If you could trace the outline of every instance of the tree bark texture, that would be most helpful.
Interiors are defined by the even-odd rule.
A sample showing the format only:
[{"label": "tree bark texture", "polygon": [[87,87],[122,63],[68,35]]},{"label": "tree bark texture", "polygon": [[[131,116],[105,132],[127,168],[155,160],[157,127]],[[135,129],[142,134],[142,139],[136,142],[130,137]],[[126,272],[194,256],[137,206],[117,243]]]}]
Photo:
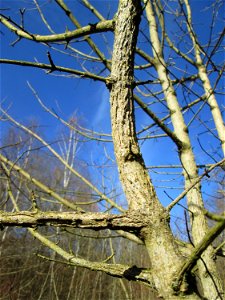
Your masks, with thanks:
[{"label": "tree bark texture", "polygon": [[122,0],[116,18],[115,37],[112,61],[112,65],[111,76],[109,81],[111,92],[110,96],[111,108],[112,136],[113,135],[114,148],[119,170],[121,180],[127,199],[129,206],[129,210],[150,211],[156,209],[161,209],[158,201],[156,201],[156,196],[154,188],[148,175],[140,151],[136,136],[134,117],[133,88],[133,78],[134,56],[139,24],[141,15],[141,8],[140,1],[128,1]]},{"label": "tree bark texture", "polygon": [[[121,0],[116,18],[115,29],[115,36],[112,63],[111,75],[108,81],[108,87],[111,91],[110,97],[111,109],[112,134],[114,145],[114,149],[119,171],[120,177],[129,206],[129,211],[141,218],[145,217],[149,220],[149,224],[143,229],[141,237],[145,243],[152,263],[151,267],[155,285],[157,289],[165,299],[180,299],[180,295],[175,295],[172,285],[175,275],[181,266],[183,260],[175,244],[171,231],[167,214],[158,199],[142,158],[137,140],[135,129],[133,95],[133,80],[134,56],[141,13],[141,2],[136,0]],[[193,292],[190,299],[199,299]]]}]

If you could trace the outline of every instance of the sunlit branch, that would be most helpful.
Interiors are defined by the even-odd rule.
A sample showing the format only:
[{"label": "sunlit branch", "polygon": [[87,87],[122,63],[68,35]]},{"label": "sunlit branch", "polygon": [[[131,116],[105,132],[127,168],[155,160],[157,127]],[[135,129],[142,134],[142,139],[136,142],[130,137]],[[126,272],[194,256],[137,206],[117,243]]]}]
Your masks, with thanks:
[{"label": "sunlit branch", "polygon": [[164,10],[159,0],[157,3],[154,0],[153,2],[154,8],[156,13],[158,17],[158,19],[161,25],[161,45],[162,49],[164,48],[165,40],[165,33],[166,31],[164,14]]},{"label": "sunlit branch", "polygon": [[1,108],[0,109],[3,113],[9,120],[15,124],[24,131],[26,132],[42,143],[61,163],[77,177],[93,190],[104,200],[110,204],[111,206],[116,208],[120,211],[124,211],[124,209],[117,204],[100,191],[99,191],[97,187],[95,186],[88,180],[77,171],[70,166],[46,141],[30,129],[27,127],[21,124],[14,119],[5,111]]},{"label": "sunlit branch", "polygon": [[142,282],[146,284],[151,287],[153,286],[152,281],[151,271],[141,268],[135,266],[131,266],[118,264],[111,264],[99,262],[93,262],[77,257],[72,254],[67,252],[57,245],[45,237],[35,230],[29,229],[33,236],[43,243],[43,244],[57,253],[65,259],[69,264],[80,267],[86,268],[91,270],[100,271],[108,274],[115,277],[123,278],[136,281]]},{"label": "sunlit branch", "polygon": [[[57,193],[47,186],[40,181],[36,179],[27,172],[22,168],[18,166],[18,165],[11,161],[1,154],[0,155],[0,161],[5,163],[5,164],[10,166],[10,169],[14,170],[19,174],[35,185],[50,196],[54,198],[67,207],[68,207],[76,211],[84,211],[77,206],[77,205],[66,199],[57,194]],[[8,176],[10,176],[10,171],[8,171]]]},{"label": "sunlit branch", "polygon": [[207,64],[208,66],[209,61],[210,63],[213,56],[214,55],[221,44],[224,38],[225,34],[225,26],[219,37],[215,45],[211,51],[211,52],[208,57],[208,61]]},{"label": "sunlit branch", "polygon": [[85,0],[81,0],[83,5],[89,9],[100,21],[105,21],[105,19],[97,9],[92,5],[91,4],[89,1]]},{"label": "sunlit branch", "polygon": [[42,20],[45,25],[52,34],[55,34],[54,30],[52,29],[45,17],[37,1],[35,0],[33,0],[36,6]]},{"label": "sunlit branch", "polygon": [[[94,62],[102,63],[101,59],[95,56],[89,55],[88,54],[81,51],[73,47],[69,44],[66,46],[66,50],[62,50],[58,48],[51,45],[51,49],[57,52],[61,53],[65,55],[70,56],[77,58],[82,58],[82,59],[87,61],[88,60]],[[75,53],[76,54],[68,53],[67,49],[68,49]],[[110,64],[110,59],[109,62]]]},{"label": "sunlit branch", "polygon": [[203,252],[207,249],[208,246],[212,244],[212,243],[224,229],[225,227],[225,218],[224,218],[218,222],[215,226],[208,231],[202,241],[197,245],[195,247],[191,254],[182,266],[174,282],[173,286],[175,290],[179,290],[182,280],[186,273],[189,273],[201,256]]},{"label": "sunlit branch", "polygon": [[141,49],[137,47],[136,48],[136,53],[146,60],[148,62],[153,66],[154,66],[155,62],[154,58],[153,58],[149,55],[146,53]]},{"label": "sunlit branch", "polygon": [[217,255],[220,256],[225,257],[225,246],[224,248],[225,244],[225,241],[224,241],[218,245],[214,250],[213,254],[214,258],[216,254]]},{"label": "sunlit branch", "polygon": [[[196,44],[200,55],[204,55],[208,60],[207,67],[209,62],[209,60],[212,66],[215,71],[218,71],[218,69],[214,63],[210,58],[204,48],[199,42],[197,37],[197,33],[194,31],[192,23],[192,14],[190,8],[189,1],[180,2],[182,1],[180,0],[178,0],[182,12],[185,19],[189,34],[193,43],[193,47],[196,52]],[[196,66],[199,67],[199,64],[197,60],[196,61]],[[184,3],[187,11],[187,14],[185,11],[183,5],[184,7]]]},{"label": "sunlit branch", "polygon": [[90,34],[104,32],[109,31],[113,31],[114,27],[114,20],[108,20],[94,24],[88,25],[84,27],[71,31],[67,31],[63,33],[58,34],[46,35],[33,34],[28,32],[24,30],[18,26],[16,27],[11,21],[11,20],[2,15],[0,15],[0,22],[13,32],[19,37],[38,42],[52,43],[53,42],[68,42],[76,38],[82,37]]},{"label": "sunlit branch", "polygon": [[135,95],[134,94],[134,99],[137,104],[141,107],[146,114],[150,116],[153,121],[171,138],[179,147],[180,145],[180,141],[174,132],[169,129],[165,124],[165,123],[158,118],[148,107],[144,102],[140,100],[140,98]]},{"label": "sunlit branch", "polygon": [[184,198],[191,189],[200,182],[202,178],[206,176],[215,168],[219,166],[223,166],[224,162],[225,164],[225,158],[217,163],[212,165],[200,176],[193,181],[194,182],[190,184],[188,188],[187,188],[175,199],[167,206],[167,210],[169,210],[170,211],[180,200]]},{"label": "sunlit branch", "polygon": [[206,216],[210,219],[214,221],[221,222],[219,221],[224,221],[225,219],[225,212],[224,210],[223,214],[219,215],[214,213],[208,212],[210,211],[205,210],[205,212],[204,212]]},{"label": "sunlit branch", "polygon": [[[194,62],[189,56],[188,56],[175,46],[176,45],[172,42],[167,33],[165,30],[163,30],[164,36],[167,42],[171,49],[172,49],[181,57],[191,64],[191,65],[196,66],[195,60]],[[164,25],[163,20],[160,16],[159,11],[159,9],[156,9],[156,11],[159,21],[159,23],[162,29],[164,28]],[[155,7],[158,7],[158,4],[161,8],[161,4],[160,1],[157,1],[157,4],[155,0],[154,1]]]},{"label": "sunlit branch", "polygon": [[[182,165],[174,165],[170,164],[172,165],[157,165],[147,166],[148,169],[163,169],[167,168],[172,169],[182,169]],[[197,167],[200,168],[208,168],[212,166],[214,166],[214,164],[198,164]]]},{"label": "sunlit branch", "polygon": [[192,23],[192,15],[190,6],[188,0],[184,0],[185,6],[186,6],[187,14],[184,13],[185,16],[187,20],[187,28],[193,44],[195,52],[196,65],[198,69],[199,74],[199,78],[201,79],[204,90],[207,97],[207,101],[210,107],[214,122],[221,142],[222,148],[225,157],[225,127],[222,115],[217,101],[214,94],[207,72],[206,68],[201,57],[202,48],[201,47],[198,41],[196,34],[193,30]]},{"label": "sunlit branch", "polygon": [[[61,8],[65,13],[73,24],[79,29],[81,29],[82,28],[80,24],[66,4],[63,0],[55,0],[55,1]],[[110,64],[107,60],[105,56],[96,45],[88,35],[87,37],[86,35],[85,40],[97,55],[101,60],[105,66],[109,69],[111,68]],[[114,27],[114,25],[112,22],[112,26]],[[108,21],[103,21],[103,23],[106,22]]]},{"label": "sunlit branch", "polygon": [[0,212],[0,224],[3,226],[19,226],[23,227],[46,226],[56,226],[88,229],[101,230],[107,229],[116,230],[124,230],[130,232],[139,232],[143,227],[147,225],[146,220],[137,220],[133,218],[133,215],[129,216],[129,214],[122,215],[108,214],[109,213],[86,212],[76,213],[78,212],[46,211],[20,211],[16,212]]},{"label": "sunlit branch", "polygon": [[[67,263],[74,266],[83,267],[88,269],[97,271],[101,271],[115,277],[124,278],[130,280],[139,281],[151,287],[154,287],[150,269],[139,268],[135,266],[131,266],[118,264],[109,264],[105,262],[95,262],[89,261],[85,259],[79,258],[69,252],[65,251],[61,247],[44,236],[37,231],[36,225],[34,225],[35,229],[29,227],[28,230],[32,236],[36,238],[44,245],[58,254],[65,259]],[[24,212],[20,211],[17,205],[14,200],[13,202],[18,215],[25,217],[33,216],[26,211]],[[113,219],[113,215],[103,214],[99,213],[99,221],[102,220],[104,225],[105,220],[104,217],[109,217],[110,220]],[[88,219],[83,217],[88,214],[80,214],[76,224],[80,224],[80,218],[82,219],[85,225]],[[89,219],[93,219],[94,223],[97,224],[98,215],[97,217],[95,213],[89,213]],[[120,216],[114,215],[115,219],[118,225],[120,224]],[[129,222],[129,217],[124,216],[125,223]],[[0,211],[0,225],[2,215]],[[62,214],[62,212],[57,212],[57,214]],[[100,215],[102,215],[104,220],[103,221]],[[14,196],[11,194],[12,198]],[[74,213],[71,214],[74,216]],[[108,222],[111,224],[111,221]]]}]

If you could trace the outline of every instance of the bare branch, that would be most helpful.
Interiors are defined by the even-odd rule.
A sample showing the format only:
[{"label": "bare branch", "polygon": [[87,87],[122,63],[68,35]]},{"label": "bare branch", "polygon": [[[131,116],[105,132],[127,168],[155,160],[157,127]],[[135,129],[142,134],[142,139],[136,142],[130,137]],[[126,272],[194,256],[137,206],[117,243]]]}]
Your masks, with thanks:
[{"label": "bare branch", "polygon": [[2,15],[0,15],[0,22],[17,35],[17,36],[38,42],[52,43],[55,42],[68,42],[76,38],[82,37],[90,34],[104,32],[109,31],[113,31],[114,29],[114,20],[108,20],[94,24],[91,24],[73,31],[67,31],[63,33],[57,34],[47,35],[43,35],[33,34],[25,31],[21,28],[17,27],[13,24],[11,20]]},{"label": "bare branch", "polygon": [[225,160],[225,158],[217,163],[210,166],[202,175],[195,179],[193,183],[187,188],[175,199],[167,206],[167,210],[169,210],[170,211],[179,201],[185,197],[190,190],[194,188],[195,185],[199,183],[202,179],[202,178],[206,176],[214,169],[219,166],[222,166],[224,164]]},{"label": "bare branch", "polygon": [[52,65],[53,64],[46,64],[42,63],[32,62],[17,60],[4,59],[0,59],[0,63],[17,65],[25,67],[33,67],[51,71],[56,71],[63,72],[76,75],[82,78],[89,78],[94,80],[98,80],[102,82],[104,82],[107,80],[103,77],[99,76],[92,73],[87,72],[83,72],[78,70],[68,68],[55,65],[54,64],[54,69]]},{"label": "bare branch", "polygon": [[80,228],[87,229],[102,230],[106,229],[117,230],[124,230],[130,232],[139,232],[149,222],[144,218],[140,221],[131,214],[130,216],[129,213],[123,215],[119,215],[104,213],[84,213],[69,212],[47,211],[28,211],[8,212],[4,212],[0,211],[0,224],[3,226],[17,226],[26,227],[49,226],[49,225],[54,226]]},{"label": "bare branch", "polygon": [[225,218],[223,218],[223,220],[218,222],[214,227],[210,229],[201,242],[197,245],[193,251],[190,256],[182,266],[178,274],[173,286],[174,290],[179,290],[184,277],[186,273],[189,273],[201,256],[203,252],[207,249],[208,246],[212,244],[212,243],[224,229],[225,227]]},{"label": "bare branch", "polygon": [[33,236],[42,242],[46,246],[53,250],[65,259],[66,261],[75,266],[86,268],[92,270],[104,272],[112,276],[142,282],[146,284],[151,287],[153,287],[151,271],[147,270],[143,268],[139,268],[135,266],[130,266],[118,264],[110,264],[99,262],[93,262],[83,259],[76,257],[72,254],[67,252],[60,247],[56,244],[52,242],[42,235],[35,230],[29,229]]},{"label": "bare branch", "polygon": [[[31,182],[49,195],[51,196],[63,204],[67,207],[71,208],[76,211],[84,211],[75,205],[75,204],[68,200],[64,198],[59,195],[54,191],[50,188],[38,180],[33,177],[27,172],[20,167],[18,165],[11,161],[1,154],[0,155],[0,161],[10,166],[10,168],[16,171],[22,176]],[[10,172],[9,171],[8,176],[10,176]]]},{"label": "bare branch", "polygon": [[117,204],[103,193],[86,178],[83,176],[76,170],[69,165],[55,150],[51,147],[49,143],[45,141],[42,137],[27,127],[21,124],[10,116],[7,112],[0,108],[0,112],[1,111],[6,115],[9,120],[15,124],[24,131],[35,138],[37,140],[41,142],[57,159],[69,170],[77,177],[93,190],[104,200],[110,204],[111,206],[116,208],[120,211],[124,211],[124,209]]}]

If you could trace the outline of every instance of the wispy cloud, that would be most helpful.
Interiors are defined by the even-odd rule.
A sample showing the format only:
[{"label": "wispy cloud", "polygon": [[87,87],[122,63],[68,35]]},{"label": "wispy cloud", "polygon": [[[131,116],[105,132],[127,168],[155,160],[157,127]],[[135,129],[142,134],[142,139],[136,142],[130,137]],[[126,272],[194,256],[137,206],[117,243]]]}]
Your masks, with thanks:
[{"label": "wispy cloud", "polygon": [[92,126],[95,127],[106,129],[109,129],[104,127],[110,124],[109,113],[110,115],[109,109],[110,111],[109,100],[109,94],[107,89],[103,87],[99,93],[99,100],[98,102],[99,104],[92,122]]}]

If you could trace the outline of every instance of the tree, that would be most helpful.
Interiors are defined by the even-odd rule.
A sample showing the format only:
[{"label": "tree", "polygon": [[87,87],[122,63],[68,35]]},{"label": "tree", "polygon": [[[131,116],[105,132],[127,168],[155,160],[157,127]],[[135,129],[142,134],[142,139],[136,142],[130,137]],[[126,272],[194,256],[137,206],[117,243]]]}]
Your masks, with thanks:
[{"label": "tree", "polygon": [[[35,34],[26,22],[27,15],[26,10],[20,8],[21,24],[11,16],[1,15],[0,19],[6,33],[10,30],[18,37],[12,45],[21,44],[24,40],[50,49],[47,53],[49,63],[1,58],[0,63],[48,70],[47,75],[62,73],[76,75],[83,79],[87,78],[104,83],[110,94],[111,135],[96,132],[64,121],[62,117],[43,103],[34,89],[30,86],[43,108],[59,120],[87,139],[106,143],[112,138],[119,178],[127,201],[127,210],[117,201],[102,191],[101,187],[84,177],[60,155],[56,148],[33,131],[14,119],[6,110],[2,109],[3,116],[36,139],[74,175],[82,181],[98,196],[98,200],[107,210],[98,212],[88,212],[32,176],[16,163],[1,153],[0,160],[6,173],[15,172],[73,211],[22,211],[16,206],[17,213],[1,212],[0,221],[3,226],[19,226],[28,227],[29,232],[42,243],[64,258],[69,264],[107,273],[112,276],[147,284],[151,288],[155,289],[163,299],[223,299],[222,281],[218,273],[214,258],[216,254],[212,243],[225,227],[224,213],[220,215],[212,214],[204,208],[204,189],[211,172],[216,168],[224,167],[225,139],[225,128],[222,117],[222,106],[223,87],[221,80],[224,73],[224,64],[221,64],[221,45],[225,32],[220,23],[223,1],[215,1],[203,11],[209,18],[209,34],[199,35],[199,29],[192,19],[194,3],[187,1],[154,1],[120,0],[114,18],[105,19],[98,9],[98,4],[95,8],[86,0],[80,1],[93,15],[85,26],[81,26],[76,17],[76,11],[72,11],[63,0],[56,0],[51,5],[60,9],[59,13],[64,14],[76,29],[70,30],[65,26],[63,33],[56,33],[49,24],[51,18],[46,10],[49,21],[36,0],[34,3],[45,27],[51,32],[47,35]],[[121,235],[145,245],[151,262],[149,269],[116,263],[99,262],[77,257],[47,237],[41,231],[31,228],[51,225],[86,229],[119,231]],[[153,167],[148,168],[141,152],[141,142],[155,137],[159,139],[160,152],[166,152],[162,147],[164,138],[169,140],[166,145],[171,152],[171,156],[178,154],[174,162],[179,160],[183,178],[184,186],[182,193],[171,196],[165,191],[171,202],[167,205],[163,195],[158,190],[154,176],[150,171]],[[189,214],[190,224],[186,226],[188,241],[179,240],[173,233],[173,224],[170,223],[171,211],[186,196],[186,204],[182,205]],[[63,67],[55,62],[52,51],[66,53],[84,60],[79,69]],[[102,42],[107,36],[110,42],[109,32],[115,33],[111,58]],[[150,118],[147,126],[139,123],[138,113],[140,109]],[[216,224],[209,230],[207,218],[215,219]],[[85,42],[85,46],[79,48],[73,41]],[[200,134],[207,134],[210,147],[206,138],[201,139]],[[167,171],[168,180],[174,180],[172,176]],[[201,163],[210,159],[213,163]],[[171,39],[171,30],[174,35]]]}]

